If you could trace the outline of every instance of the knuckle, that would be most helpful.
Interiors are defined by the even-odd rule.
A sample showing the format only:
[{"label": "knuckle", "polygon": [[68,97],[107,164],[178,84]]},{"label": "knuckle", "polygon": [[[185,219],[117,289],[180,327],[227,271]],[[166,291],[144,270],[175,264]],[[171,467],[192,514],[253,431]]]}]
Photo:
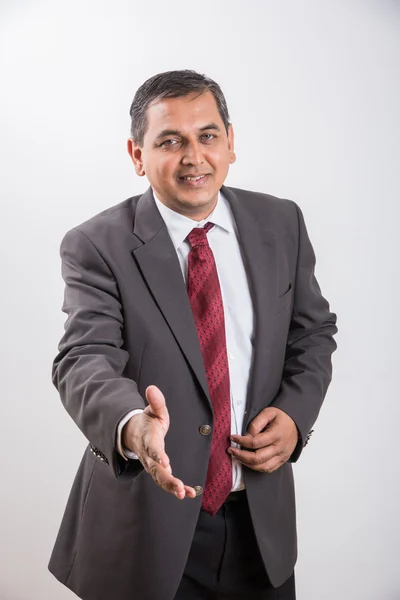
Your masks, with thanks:
[{"label": "knuckle", "polygon": [[265,459],[259,454],[257,453],[255,453],[255,464],[260,465],[262,465],[263,464]]},{"label": "knuckle", "polygon": [[251,437],[249,441],[249,447],[252,449],[256,449],[257,447],[257,443],[255,438],[253,437]]},{"label": "knuckle", "polygon": [[149,472],[153,479],[157,484],[159,483],[158,478],[158,473],[157,466],[155,465],[151,465],[149,468]]},{"label": "knuckle", "polygon": [[252,465],[253,465],[257,464],[257,460],[258,458],[256,454],[252,452],[248,452],[243,456],[243,460],[248,463]]}]

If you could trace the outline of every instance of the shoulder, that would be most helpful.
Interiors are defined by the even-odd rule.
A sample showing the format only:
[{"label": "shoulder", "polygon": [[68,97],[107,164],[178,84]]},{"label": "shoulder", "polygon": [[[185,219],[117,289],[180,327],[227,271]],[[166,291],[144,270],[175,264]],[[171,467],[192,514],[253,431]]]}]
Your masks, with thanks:
[{"label": "shoulder", "polygon": [[65,234],[63,242],[78,237],[82,237],[86,238],[96,246],[100,242],[104,242],[105,239],[114,240],[118,239],[131,235],[137,203],[142,194],[129,198],[98,213],[70,230]]},{"label": "shoulder", "polygon": [[240,204],[248,213],[274,228],[278,225],[281,227],[297,228],[299,220],[299,213],[301,214],[299,206],[292,200],[271,195],[266,193],[231,187],[226,187],[222,190],[227,195],[231,192]]}]

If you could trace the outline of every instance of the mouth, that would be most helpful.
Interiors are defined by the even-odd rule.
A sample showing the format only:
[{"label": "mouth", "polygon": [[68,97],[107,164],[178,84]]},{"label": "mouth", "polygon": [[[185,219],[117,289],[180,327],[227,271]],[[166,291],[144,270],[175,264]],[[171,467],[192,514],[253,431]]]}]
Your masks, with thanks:
[{"label": "mouth", "polygon": [[183,185],[194,188],[203,186],[208,180],[210,176],[210,174],[193,175],[187,175],[178,177],[178,182]]}]

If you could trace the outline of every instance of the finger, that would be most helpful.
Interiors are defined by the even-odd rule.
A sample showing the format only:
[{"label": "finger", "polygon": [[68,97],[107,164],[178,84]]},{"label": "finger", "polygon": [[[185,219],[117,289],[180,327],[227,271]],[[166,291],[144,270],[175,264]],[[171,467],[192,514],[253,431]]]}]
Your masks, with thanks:
[{"label": "finger", "polygon": [[187,486],[188,485],[184,485],[185,493],[186,493],[186,497],[193,498],[197,497],[196,496],[196,493],[193,487]]},{"label": "finger", "polygon": [[281,455],[274,457],[263,465],[261,466],[263,471],[265,472],[272,473],[281,467],[286,461]]},{"label": "finger", "polygon": [[196,493],[193,487],[184,485],[182,481],[172,475],[172,470],[169,464],[166,470],[160,465],[154,463],[150,466],[149,471],[155,483],[161,487],[166,491],[175,495],[179,499],[184,499],[185,497],[194,498],[196,497]]},{"label": "finger", "polygon": [[179,498],[184,498],[186,494],[185,488],[183,482],[179,479],[173,476],[171,470],[166,469],[159,464],[151,460],[151,464],[149,466],[149,472],[156,484],[158,485],[166,491],[174,494]]},{"label": "finger", "polygon": [[172,471],[170,463],[170,460],[168,456],[165,452],[160,452],[162,453],[154,453],[152,457],[154,461],[159,463],[163,468],[169,470],[167,471],[171,473]]},{"label": "finger", "polygon": [[160,418],[164,417],[167,410],[165,398],[163,394],[159,388],[155,385],[151,385],[146,388],[145,393],[146,398],[149,404],[150,410],[153,415]]},{"label": "finger", "polygon": [[168,456],[165,452],[163,452],[160,457],[158,461],[161,466],[165,469],[166,469],[168,473],[172,473],[172,470],[169,457]]},{"label": "finger", "polygon": [[249,468],[256,471],[261,472],[266,472],[271,473],[276,470],[286,462],[286,461],[282,454],[278,454],[267,460],[266,461],[248,462],[246,460],[242,460],[238,459],[240,463]]},{"label": "finger", "polygon": [[232,441],[246,449],[254,450],[266,447],[277,442],[280,438],[279,431],[274,426],[266,431],[258,434],[254,436],[247,434],[243,436],[237,435],[232,435],[231,438]]},{"label": "finger", "polygon": [[264,428],[271,424],[272,421],[276,418],[277,414],[277,410],[273,407],[268,407],[264,409],[252,420],[247,429],[247,431],[249,434],[254,436],[261,432]]},{"label": "finger", "polygon": [[276,456],[281,454],[279,450],[276,446],[269,446],[269,447],[260,449],[253,451],[243,450],[235,448],[229,448],[228,453],[247,466],[254,467],[259,466]]}]

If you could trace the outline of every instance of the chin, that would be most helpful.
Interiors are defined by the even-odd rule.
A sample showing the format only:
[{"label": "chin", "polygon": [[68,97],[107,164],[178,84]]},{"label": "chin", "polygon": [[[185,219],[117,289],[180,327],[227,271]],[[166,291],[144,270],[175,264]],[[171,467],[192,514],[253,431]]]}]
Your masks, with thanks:
[{"label": "chin", "polygon": [[217,196],[218,192],[212,194],[208,193],[207,194],[201,193],[191,195],[184,197],[178,197],[179,201],[183,204],[194,207],[201,206],[205,206],[208,204],[212,203],[216,196]]}]

